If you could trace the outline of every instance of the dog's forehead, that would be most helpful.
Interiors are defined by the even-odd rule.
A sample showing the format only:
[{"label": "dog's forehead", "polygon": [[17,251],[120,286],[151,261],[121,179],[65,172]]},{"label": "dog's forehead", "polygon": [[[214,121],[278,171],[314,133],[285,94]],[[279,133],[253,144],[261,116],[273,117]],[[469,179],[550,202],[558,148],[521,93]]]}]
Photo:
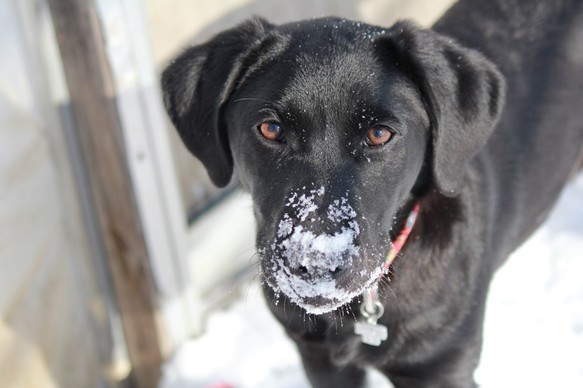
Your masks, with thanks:
[{"label": "dog's forehead", "polygon": [[289,36],[288,48],[284,54],[286,63],[293,63],[296,70],[297,77],[306,83],[315,86],[328,85],[334,82],[342,85],[346,89],[361,83],[363,79],[371,78],[378,69],[378,37],[386,33],[384,29],[342,19],[325,18],[312,20],[280,27],[282,31]]},{"label": "dog's forehead", "polygon": [[[386,96],[393,91],[400,93],[404,88],[393,87],[406,81],[403,76],[394,71],[389,71],[380,59],[378,38],[387,33],[384,29],[356,22],[339,19],[326,18],[293,23],[279,27],[280,32],[287,36],[287,48],[280,54],[275,62],[268,66],[261,72],[262,78],[270,80],[270,87],[260,86],[266,95],[263,97],[288,111],[314,114],[321,118],[336,114],[337,118],[358,112],[365,114],[373,112],[380,105],[386,105],[387,100]],[[267,74],[271,76],[263,78]]]}]

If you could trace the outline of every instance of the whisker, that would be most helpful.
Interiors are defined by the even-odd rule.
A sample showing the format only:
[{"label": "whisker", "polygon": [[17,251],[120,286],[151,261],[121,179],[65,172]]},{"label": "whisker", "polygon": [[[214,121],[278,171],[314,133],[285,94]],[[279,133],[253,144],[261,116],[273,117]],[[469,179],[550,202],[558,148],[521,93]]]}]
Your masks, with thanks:
[{"label": "whisker", "polygon": [[[287,321],[286,328],[291,322],[291,321],[293,318],[294,317],[297,306],[295,303],[293,306],[292,313],[291,311],[289,318],[287,315],[286,317]],[[304,321],[304,329],[305,327],[305,319]]]},{"label": "whisker", "polygon": [[317,327],[317,321],[316,321],[317,319],[315,315],[311,315],[311,321],[313,329],[316,329]]},{"label": "whisker", "polygon": [[[259,254],[260,253],[256,251],[249,257],[248,264],[251,265],[257,264],[259,263],[261,258]],[[251,249],[255,249],[253,248],[249,248],[246,252]]]},{"label": "whisker", "polygon": [[[254,285],[257,278],[261,275],[261,271],[257,271],[249,280],[246,285],[244,289],[243,296],[243,301],[246,305],[248,298],[249,294],[252,286]],[[261,289],[261,287],[258,288]]]},{"label": "whisker", "polygon": [[333,314],[329,313],[331,319],[332,317],[332,321],[329,326],[325,329],[323,334],[325,334],[329,332],[332,328],[333,327],[337,328],[336,329],[336,334],[338,333],[336,320]]},{"label": "whisker", "polygon": [[354,319],[355,323],[358,320],[353,310],[351,305],[349,306],[348,306],[350,314],[351,314]]},{"label": "whisker", "polygon": [[390,290],[395,299],[398,299],[398,297],[396,293],[389,283],[387,283],[387,289]]}]

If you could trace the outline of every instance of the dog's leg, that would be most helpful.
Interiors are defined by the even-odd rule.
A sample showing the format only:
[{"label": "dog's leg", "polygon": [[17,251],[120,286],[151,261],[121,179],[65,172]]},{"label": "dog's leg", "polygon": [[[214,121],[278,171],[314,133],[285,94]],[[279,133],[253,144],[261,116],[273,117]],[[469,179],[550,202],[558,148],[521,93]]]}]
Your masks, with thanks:
[{"label": "dog's leg", "polygon": [[340,367],[336,366],[331,362],[329,350],[321,346],[307,343],[298,342],[297,344],[302,360],[304,368],[310,382],[314,388],[355,388],[364,387],[365,383],[365,371],[358,367],[351,365]]}]

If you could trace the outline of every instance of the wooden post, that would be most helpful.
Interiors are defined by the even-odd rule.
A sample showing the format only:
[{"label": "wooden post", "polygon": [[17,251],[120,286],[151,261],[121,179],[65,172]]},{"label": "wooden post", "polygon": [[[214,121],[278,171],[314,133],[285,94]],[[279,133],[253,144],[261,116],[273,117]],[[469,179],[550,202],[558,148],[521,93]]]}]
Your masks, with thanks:
[{"label": "wooden post", "polygon": [[139,387],[157,387],[162,359],[160,335],[157,323],[157,304],[146,244],[143,234],[124,149],[119,117],[115,102],[115,90],[104,46],[103,37],[94,3],[90,0],[49,0],[50,7],[71,98],[71,103],[82,152],[88,175],[107,262],[113,281],[132,368],[131,380]]}]

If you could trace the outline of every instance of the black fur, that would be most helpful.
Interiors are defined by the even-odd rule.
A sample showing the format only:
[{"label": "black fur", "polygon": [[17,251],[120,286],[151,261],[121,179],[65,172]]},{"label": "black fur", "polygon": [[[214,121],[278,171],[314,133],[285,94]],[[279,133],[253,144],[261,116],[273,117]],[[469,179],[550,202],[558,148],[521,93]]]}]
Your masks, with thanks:
[{"label": "black fur", "polygon": [[[298,345],[308,377],[315,387],[359,387],[364,382],[364,368],[371,365],[386,374],[397,387],[474,387],[473,372],[479,359],[485,301],[491,276],[508,255],[543,221],[578,162],[583,144],[583,1],[502,0],[462,0],[455,5],[429,31],[404,21],[386,29],[329,17],[274,27],[262,19],[253,19],[185,52],[163,73],[164,100],[171,118],[189,150],[204,163],[214,184],[226,186],[234,171],[242,187],[252,194],[258,229],[257,240],[270,308]],[[363,345],[353,333],[354,318],[358,316],[360,295],[371,283],[372,275],[382,266],[387,249],[416,201],[422,210],[405,248],[379,285],[385,312],[380,322],[389,328],[389,339],[378,347]],[[311,248],[291,256],[289,232],[309,231],[312,236],[337,236],[348,230],[353,251],[341,251],[331,263],[326,254]],[[395,134],[387,144],[373,148],[366,143],[367,130],[378,123],[391,128]],[[264,121],[278,122],[285,131],[285,142],[264,139],[257,128]],[[313,295],[301,287],[331,282],[339,294]],[[309,217],[297,211],[299,196],[310,197]],[[350,210],[341,217],[329,216],[341,200]],[[318,315],[307,314],[305,310],[323,312]]]}]

